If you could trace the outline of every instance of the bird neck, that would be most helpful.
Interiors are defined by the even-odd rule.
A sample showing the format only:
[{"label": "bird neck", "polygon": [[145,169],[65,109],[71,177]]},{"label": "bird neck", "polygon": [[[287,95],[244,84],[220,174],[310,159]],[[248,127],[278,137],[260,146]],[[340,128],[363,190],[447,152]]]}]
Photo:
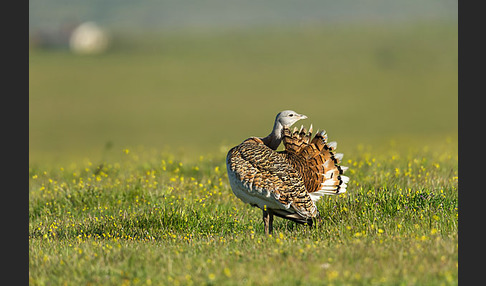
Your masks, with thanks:
[{"label": "bird neck", "polygon": [[272,132],[267,136],[261,139],[265,145],[274,150],[276,150],[280,144],[282,140],[282,134],[283,126],[280,122],[276,121],[273,128]]}]

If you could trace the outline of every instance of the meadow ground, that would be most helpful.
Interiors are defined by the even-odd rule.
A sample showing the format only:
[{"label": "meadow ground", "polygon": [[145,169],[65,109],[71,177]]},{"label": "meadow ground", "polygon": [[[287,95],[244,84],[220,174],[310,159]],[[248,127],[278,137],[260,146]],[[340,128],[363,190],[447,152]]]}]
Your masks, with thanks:
[{"label": "meadow ground", "polygon": [[[75,57],[63,51],[32,51],[30,55],[29,144],[29,280],[32,285],[442,285],[456,285],[458,273],[457,30],[453,25],[422,25],[406,27],[373,27],[247,32],[213,35],[166,35],[159,40],[146,40],[142,46],[123,46],[109,54],[96,57]],[[347,194],[337,197],[326,197],[317,203],[323,219],[313,229],[276,218],[272,237],[264,236],[260,210],[244,204],[232,194],[226,175],[225,158],[227,150],[249,136],[264,136],[270,131],[276,112],[289,107],[308,116],[315,128],[327,129],[330,141],[336,140],[350,179]]]},{"label": "meadow ground", "polygon": [[457,283],[458,251],[457,223],[458,219],[457,175],[457,154],[452,143],[440,148],[413,150],[404,153],[391,149],[377,156],[370,150],[357,149],[345,160],[351,180],[348,193],[338,197],[326,197],[317,204],[323,220],[311,229],[277,218],[273,237],[264,236],[260,210],[241,203],[232,193],[227,180],[223,153],[214,158],[201,157],[196,162],[181,162],[169,154],[146,150],[120,150],[118,160],[101,165],[86,161],[56,168],[31,168],[30,173],[29,226],[29,277],[32,284],[129,284],[214,284],[263,285],[276,283],[286,285],[323,283],[373,285],[453,285]]}]

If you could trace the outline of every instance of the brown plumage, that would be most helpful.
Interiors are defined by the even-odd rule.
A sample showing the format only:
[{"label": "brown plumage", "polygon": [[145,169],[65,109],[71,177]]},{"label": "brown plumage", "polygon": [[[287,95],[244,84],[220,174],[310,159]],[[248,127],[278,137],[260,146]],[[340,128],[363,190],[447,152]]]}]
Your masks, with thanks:
[{"label": "brown plumage", "polygon": [[[336,146],[335,142],[327,143],[327,136],[324,132],[317,132],[312,140],[312,126],[308,132],[305,128],[291,132],[288,128],[298,120],[308,118],[287,109],[277,115],[272,133],[264,138],[251,137],[229,150],[226,161],[229,180],[234,194],[244,202],[262,209],[265,228],[267,234],[272,232],[273,215],[304,224],[312,225],[313,219],[320,216],[315,203],[323,194],[331,195],[340,194],[346,192],[346,184],[349,179],[341,174],[348,168],[338,166],[343,155],[333,153]],[[276,151],[282,140],[285,147],[284,151]]]},{"label": "brown plumage", "polygon": [[346,184],[349,179],[345,176],[341,176],[348,168],[339,165],[343,157],[343,153],[333,153],[338,143],[334,142],[327,143],[327,135],[325,131],[317,132],[311,141],[312,131],[312,125],[309,133],[305,128],[301,128],[298,132],[295,128],[292,134],[288,128],[283,128],[283,143],[286,150],[280,153],[285,155],[291,163],[295,169],[297,169],[302,176],[308,193],[312,196],[318,196],[321,192],[327,194],[339,194],[345,192]]}]

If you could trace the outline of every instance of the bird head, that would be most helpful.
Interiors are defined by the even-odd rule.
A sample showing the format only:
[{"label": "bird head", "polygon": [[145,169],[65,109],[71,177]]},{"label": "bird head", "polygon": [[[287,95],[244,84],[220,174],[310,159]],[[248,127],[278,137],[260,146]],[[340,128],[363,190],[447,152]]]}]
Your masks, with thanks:
[{"label": "bird head", "polygon": [[285,110],[277,114],[276,118],[276,122],[279,122],[283,127],[287,127],[288,128],[293,125],[293,124],[299,120],[308,118],[304,115],[291,110]]}]

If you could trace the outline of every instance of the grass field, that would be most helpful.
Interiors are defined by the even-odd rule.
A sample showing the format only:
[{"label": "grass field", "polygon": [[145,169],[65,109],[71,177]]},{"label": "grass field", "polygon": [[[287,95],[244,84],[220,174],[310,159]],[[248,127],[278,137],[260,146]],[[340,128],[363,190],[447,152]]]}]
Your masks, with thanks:
[{"label": "grass field", "polygon": [[380,144],[393,138],[398,139],[409,138],[411,144],[433,143],[447,136],[457,136],[457,25],[421,24],[408,26],[333,27],[224,32],[212,34],[165,34],[130,41],[122,39],[111,53],[95,57],[77,57],[66,52],[34,51],[30,53],[29,80],[29,146],[31,163],[57,161],[77,155],[99,160],[108,141],[117,149],[140,145],[187,154],[190,158],[239,143],[249,135],[264,136],[269,133],[276,113],[285,109],[292,109],[309,117],[303,124],[325,129],[344,149],[361,144]]},{"label": "grass field", "polygon": [[[252,31],[213,34],[169,34],[120,46],[109,54],[96,57],[77,57],[62,51],[30,51],[29,146],[29,280],[32,285],[418,285],[457,285],[458,247],[457,26],[421,24],[395,27],[339,27]],[[310,229],[276,217],[273,237],[264,236],[261,211],[244,204],[233,195],[228,183],[224,161],[227,150],[247,137],[268,135],[277,112],[288,107],[309,117],[303,124],[327,130],[331,141],[336,140],[350,179],[346,195],[325,198],[317,203],[323,222]]]}]

